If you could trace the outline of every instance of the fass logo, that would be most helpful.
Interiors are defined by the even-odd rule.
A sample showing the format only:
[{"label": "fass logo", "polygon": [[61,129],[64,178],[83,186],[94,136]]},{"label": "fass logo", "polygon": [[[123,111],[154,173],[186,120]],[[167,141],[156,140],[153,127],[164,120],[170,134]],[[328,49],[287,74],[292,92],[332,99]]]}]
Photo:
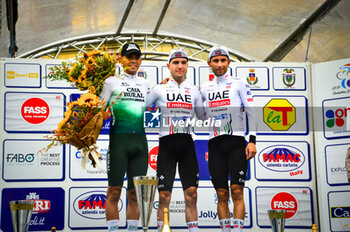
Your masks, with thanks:
[{"label": "fass logo", "polygon": [[343,127],[345,123],[345,119],[349,116],[350,116],[350,107],[346,108],[345,106],[344,108],[332,109],[328,109],[325,113],[325,120],[326,120],[325,124],[327,127],[328,128],[333,128],[334,126],[339,127]]},{"label": "fass logo", "polygon": [[29,98],[22,104],[21,109],[21,114],[23,119],[27,122],[31,124],[38,124],[42,123],[48,119],[50,113],[50,109],[48,103],[44,100],[40,98]]},{"label": "fass logo", "polygon": [[288,219],[293,217],[297,214],[298,208],[298,203],[295,197],[291,193],[285,192],[279,192],[272,197],[271,202],[271,209],[277,209],[286,210],[286,219]]},{"label": "fass logo", "polygon": [[26,200],[34,200],[33,214],[37,214],[44,213],[48,212],[51,208],[51,201],[49,200],[40,199],[40,196],[35,192],[31,192],[27,195],[26,196]]},{"label": "fass logo", "polygon": [[159,146],[155,146],[157,147],[152,148],[149,153],[148,158],[149,158],[148,162],[149,160],[149,165],[152,169],[156,171],[157,165],[157,158],[159,150]]},{"label": "fass logo", "polygon": [[[290,172],[295,170],[303,166],[305,161],[305,155],[298,149],[292,146],[286,145],[275,145],[264,148],[259,154],[258,159],[260,164],[265,168],[275,172]],[[292,172],[291,175],[292,176],[296,174],[295,172]],[[302,175],[302,170],[297,173]]]},{"label": "fass logo", "polygon": [[[82,194],[75,199],[73,203],[73,207],[75,212],[81,216],[85,218],[97,220],[101,219],[105,219],[105,214],[106,198],[106,192],[102,191],[91,191]],[[123,202],[120,198],[118,205],[119,211],[120,212],[123,207]]]},{"label": "fass logo", "polygon": [[277,131],[286,131],[295,123],[296,119],[296,111],[294,106],[286,99],[272,99],[265,105],[263,111],[264,121],[272,130]]}]

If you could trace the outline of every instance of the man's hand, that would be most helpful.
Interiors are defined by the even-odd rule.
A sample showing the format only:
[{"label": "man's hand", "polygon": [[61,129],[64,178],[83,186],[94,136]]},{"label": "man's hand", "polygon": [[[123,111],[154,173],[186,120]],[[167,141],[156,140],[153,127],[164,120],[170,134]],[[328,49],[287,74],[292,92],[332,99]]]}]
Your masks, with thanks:
[{"label": "man's hand", "polygon": [[158,84],[166,84],[170,79],[170,77],[165,78],[163,81],[162,81]]},{"label": "man's hand", "polygon": [[248,160],[253,158],[254,157],[255,157],[257,151],[256,148],[255,144],[251,142],[250,144],[249,142],[245,150],[246,155],[246,159]]}]

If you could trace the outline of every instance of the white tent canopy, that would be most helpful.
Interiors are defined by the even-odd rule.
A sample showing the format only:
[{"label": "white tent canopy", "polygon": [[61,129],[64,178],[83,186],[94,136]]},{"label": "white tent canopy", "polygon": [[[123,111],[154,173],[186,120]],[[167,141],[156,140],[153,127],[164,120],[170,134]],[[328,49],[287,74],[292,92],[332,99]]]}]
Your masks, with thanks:
[{"label": "white tent canopy", "polygon": [[[219,44],[227,47],[245,61],[293,61],[304,62],[308,46],[310,28],[312,28],[309,47],[308,60],[313,63],[350,57],[350,0],[270,0],[266,1],[250,0],[204,0],[200,1],[192,0],[66,0],[59,1],[51,0],[18,0],[18,20],[16,26],[16,40],[18,48],[16,56],[31,52],[40,47],[68,39],[100,34],[119,35],[128,34],[171,35],[205,42],[212,45]],[[1,35],[0,56],[7,57],[10,44],[10,39],[6,17],[6,0],[1,0]]]}]

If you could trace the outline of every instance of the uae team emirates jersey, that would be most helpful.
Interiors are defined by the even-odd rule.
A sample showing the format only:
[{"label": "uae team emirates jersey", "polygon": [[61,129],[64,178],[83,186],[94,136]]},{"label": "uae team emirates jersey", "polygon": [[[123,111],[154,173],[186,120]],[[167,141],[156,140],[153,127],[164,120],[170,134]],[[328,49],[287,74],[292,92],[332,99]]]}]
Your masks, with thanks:
[{"label": "uae team emirates jersey", "polygon": [[199,89],[197,87],[190,84],[185,81],[179,84],[173,79],[171,77],[167,84],[163,84],[154,86],[149,92],[147,96],[147,107],[155,103],[156,107],[160,108],[161,114],[160,121],[161,119],[160,137],[172,134],[179,133],[191,133],[192,129],[192,123],[194,119],[194,114],[203,120],[205,112]]},{"label": "uae team emirates jersey", "polygon": [[248,119],[249,135],[256,136],[257,127],[256,110],[253,97],[249,87],[244,81],[238,78],[234,78],[228,75],[215,77],[215,80],[205,83],[201,88],[201,92],[203,99],[205,102],[207,117],[215,121],[220,121],[220,123],[216,123],[210,127],[209,134],[210,138],[226,134],[227,135],[245,136],[245,129],[243,117],[246,115],[242,112],[246,112]]},{"label": "uae team emirates jersey", "polygon": [[113,76],[106,79],[101,93],[100,98],[105,100],[111,107],[112,124],[110,133],[115,134],[122,134],[129,133],[144,134],[143,119],[143,114],[146,107],[145,106],[146,102],[145,99],[147,92],[149,89],[148,84],[146,80],[135,75],[131,75],[124,73],[122,75],[117,77]]}]

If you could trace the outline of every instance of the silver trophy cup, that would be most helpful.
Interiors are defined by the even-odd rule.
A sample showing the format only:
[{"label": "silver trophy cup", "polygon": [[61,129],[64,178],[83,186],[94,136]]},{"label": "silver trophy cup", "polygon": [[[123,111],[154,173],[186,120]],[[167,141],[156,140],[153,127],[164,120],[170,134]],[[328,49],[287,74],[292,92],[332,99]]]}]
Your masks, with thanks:
[{"label": "silver trophy cup", "polygon": [[284,230],[286,215],[286,210],[268,210],[268,214],[272,229],[273,232],[283,232]]},{"label": "silver trophy cup", "polygon": [[151,215],[154,198],[158,183],[158,181],[157,177],[153,176],[138,176],[133,178],[137,197],[138,205],[140,212],[141,221],[144,232],[148,231],[148,227]]},{"label": "silver trophy cup", "polygon": [[16,200],[18,201],[10,201],[10,205],[12,220],[14,232],[27,232],[29,227],[32,213],[34,205],[34,201],[20,200]]}]

